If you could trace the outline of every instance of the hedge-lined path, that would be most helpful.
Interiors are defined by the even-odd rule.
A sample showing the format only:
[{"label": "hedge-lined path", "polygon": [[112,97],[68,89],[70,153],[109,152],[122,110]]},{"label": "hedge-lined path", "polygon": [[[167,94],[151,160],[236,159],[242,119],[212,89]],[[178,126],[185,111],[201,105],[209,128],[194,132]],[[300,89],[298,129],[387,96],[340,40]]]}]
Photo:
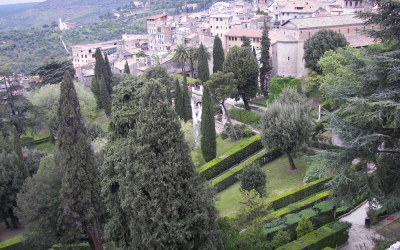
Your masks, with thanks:
[{"label": "hedge-lined path", "polygon": [[234,165],[228,169],[220,173],[220,174],[209,180],[210,183],[214,181],[216,179],[228,172],[240,165],[244,162],[253,157],[255,157],[255,156],[264,152],[266,152],[266,151],[263,147],[262,149],[256,152],[244,159],[238,163]]},{"label": "hedge-lined path", "polygon": [[[367,216],[368,202],[366,202],[350,214],[346,216],[341,218],[340,221],[353,223],[351,229],[350,227],[348,244],[345,245],[340,248],[342,250],[367,249],[374,249],[374,243],[372,240],[373,236],[374,238],[381,236],[375,232],[394,221],[389,221],[385,219],[374,225],[369,228],[365,228],[365,219]],[[395,220],[400,218],[400,211],[390,216],[393,216]],[[361,245],[364,248],[360,248]]]}]

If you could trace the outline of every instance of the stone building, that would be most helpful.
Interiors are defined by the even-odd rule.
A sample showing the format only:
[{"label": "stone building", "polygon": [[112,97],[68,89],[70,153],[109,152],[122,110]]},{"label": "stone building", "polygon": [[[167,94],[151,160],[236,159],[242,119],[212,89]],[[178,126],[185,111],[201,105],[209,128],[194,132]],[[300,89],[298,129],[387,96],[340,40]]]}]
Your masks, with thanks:
[{"label": "stone building", "polygon": [[225,34],[225,38],[224,49],[227,53],[231,47],[236,46],[241,46],[243,41],[242,37],[244,36],[249,38],[251,43],[251,46],[256,48],[256,50],[260,49],[261,45],[260,41],[261,41],[262,34],[263,30],[249,29],[231,29]]},{"label": "stone building", "polygon": [[173,38],[175,31],[175,26],[168,22],[168,16],[164,14],[159,14],[151,17],[147,18],[147,29],[149,37],[149,49],[156,51],[166,51],[170,50],[173,42]]},{"label": "stone building", "polygon": [[[351,46],[356,47],[363,47],[375,43],[374,39],[369,37],[362,33],[366,28],[363,20],[354,17],[354,15],[341,15],[337,16],[328,16],[305,18],[299,18],[290,20],[283,24],[271,43],[272,61],[272,75],[291,76],[300,78],[304,76],[306,72],[305,70],[304,51],[303,47],[306,40],[322,29],[329,29],[335,31],[344,35]],[[373,25],[372,27],[368,27],[368,29],[374,29]]]}]

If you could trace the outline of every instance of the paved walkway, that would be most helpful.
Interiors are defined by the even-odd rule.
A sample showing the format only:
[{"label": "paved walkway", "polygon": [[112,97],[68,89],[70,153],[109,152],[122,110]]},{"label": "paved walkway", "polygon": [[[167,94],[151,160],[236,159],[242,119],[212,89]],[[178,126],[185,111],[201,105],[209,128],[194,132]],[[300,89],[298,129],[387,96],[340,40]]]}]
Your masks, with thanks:
[{"label": "paved walkway", "polygon": [[[367,250],[373,249],[374,245],[372,238],[376,238],[380,236],[376,231],[389,224],[394,221],[383,220],[376,224],[371,226],[370,228],[366,228],[364,225],[367,215],[366,213],[368,209],[368,202],[365,202],[364,204],[350,214],[340,219],[340,221],[353,223],[351,229],[350,227],[348,244],[345,245],[339,248],[342,250],[353,250],[360,249]],[[400,218],[400,211],[392,215],[396,219]]]}]

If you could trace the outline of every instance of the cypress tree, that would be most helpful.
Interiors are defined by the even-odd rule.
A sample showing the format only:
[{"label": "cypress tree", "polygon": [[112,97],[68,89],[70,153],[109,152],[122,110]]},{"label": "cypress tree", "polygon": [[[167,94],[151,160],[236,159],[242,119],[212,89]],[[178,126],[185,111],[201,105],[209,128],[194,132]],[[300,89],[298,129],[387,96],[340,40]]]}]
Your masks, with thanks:
[{"label": "cypress tree", "polygon": [[184,115],[183,111],[184,107],[182,92],[180,85],[178,80],[176,80],[175,83],[175,110],[178,115],[178,117],[184,119]]},{"label": "cypress tree", "polygon": [[94,249],[103,249],[101,241],[99,216],[101,209],[100,188],[97,170],[94,161],[94,157],[80,111],[80,106],[70,73],[66,71],[60,87],[61,90],[57,115],[59,125],[57,139],[56,150],[57,154],[56,158],[56,162],[63,171],[62,186],[60,191],[61,207],[61,212],[59,220],[59,226],[70,233],[63,235],[63,241],[68,242],[72,239],[81,239],[80,231],[82,230],[86,233],[90,243]]},{"label": "cypress tree", "polygon": [[182,104],[183,102],[183,118],[185,122],[186,122],[191,119],[192,119],[192,112],[191,103],[191,99],[189,95],[187,83],[187,78],[185,74],[184,76],[183,87],[182,100],[183,98]]},{"label": "cypress tree", "polygon": [[209,72],[208,57],[206,49],[204,45],[202,44],[201,44],[198,50],[198,77],[202,82],[206,82],[209,78]]},{"label": "cypress tree", "polygon": [[224,70],[223,69],[224,57],[224,52],[221,39],[220,39],[217,34],[214,39],[213,50],[213,73]]},{"label": "cypress tree", "polygon": [[213,103],[214,105],[208,86],[204,86],[202,102],[201,128],[201,150],[205,161],[208,162],[216,157],[216,136],[215,125]]},{"label": "cypress tree", "polygon": [[105,84],[106,82],[107,89],[110,95],[112,92],[112,74],[113,76],[111,69],[107,54],[105,54],[105,61],[104,63],[105,67],[105,71],[103,75],[105,79]]},{"label": "cypress tree", "polygon": [[98,109],[99,108],[101,108],[100,95],[99,81],[96,76],[92,80],[91,90],[93,93],[95,97]]},{"label": "cypress tree", "polygon": [[108,117],[111,115],[111,98],[107,89],[107,88],[104,77],[103,79],[102,77],[99,82],[100,82],[99,89],[100,95],[100,99],[101,107],[104,108],[105,112]]},{"label": "cypress tree", "polygon": [[124,67],[124,73],[126,74],[130,74],[130,70],[127,60]]},{"label": "cypress tree", "polygon": [[245,36],[242,36],[241,39],[242,39],[242,43],[241,47],[249,47],[251,46],[251,42],[249,38]]},{"label": "cypress tree", "polygon": [[268,28],[265,20],[264,21],[264,29],[262,34],[261,43],[261,51],[260,64],[263,64],[262,65],[260,69],[260,88],[263,95],[266,96],[268,95],[269,87],[269,83],[270,73],[272,69],[269,62],[270,58],[269,51],[270,47],[269,28],[269,26]]}]

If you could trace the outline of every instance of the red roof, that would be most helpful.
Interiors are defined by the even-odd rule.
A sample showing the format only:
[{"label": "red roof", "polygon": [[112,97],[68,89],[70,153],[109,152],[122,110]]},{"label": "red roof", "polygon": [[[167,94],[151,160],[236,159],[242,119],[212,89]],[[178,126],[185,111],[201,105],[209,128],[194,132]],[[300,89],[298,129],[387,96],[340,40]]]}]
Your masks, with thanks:
[{"label": "red roof", "polygon": [[251,29],[231,29],[224,35],[227,36],[234,36],[239,37],[244,36],[254,38],[261,38],[263,30]]},{"label": "red roof", "polygon": [[149,20],[155,20],[160,19],[165,17],[166,19],[167,15],[165,14],[159,14],[152,16],[146,19]]}]

